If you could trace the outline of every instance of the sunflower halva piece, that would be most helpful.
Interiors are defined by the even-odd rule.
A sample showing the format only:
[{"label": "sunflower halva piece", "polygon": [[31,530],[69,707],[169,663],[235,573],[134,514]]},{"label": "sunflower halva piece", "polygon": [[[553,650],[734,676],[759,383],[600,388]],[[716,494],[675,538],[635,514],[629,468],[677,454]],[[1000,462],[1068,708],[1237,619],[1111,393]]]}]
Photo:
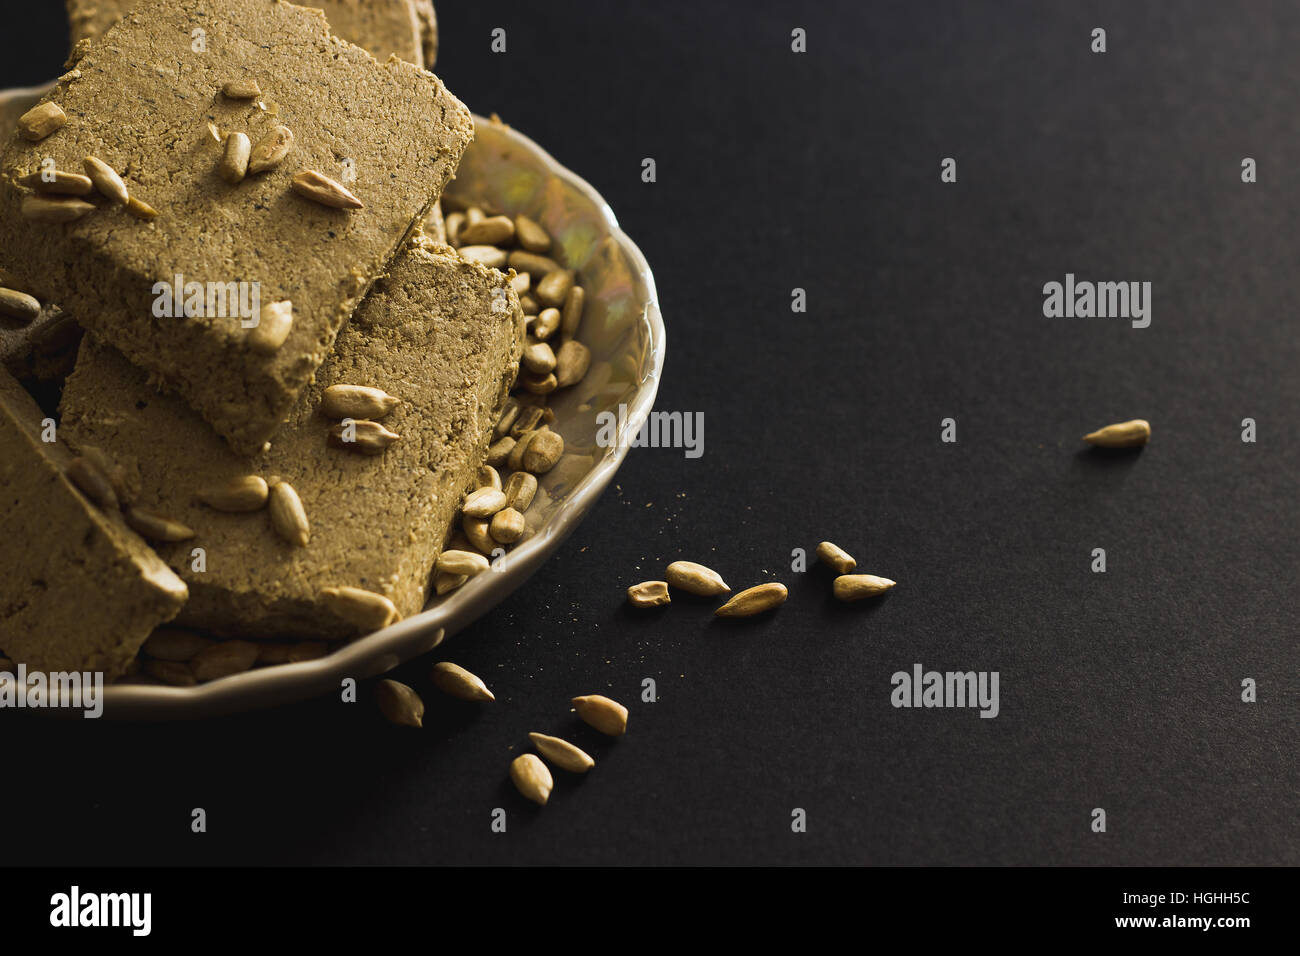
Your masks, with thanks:
[{"label": "sunflower halva piece", "polygon": [[[335,349],[267,450],[245,459],[234,454],[184,404],[151,388],[146,377],[114,351],[87,338],[63,395],[63,427],[74,441],[109,450],[116,463],[141,479],[136,504],[194,528],[195,538],[181,544],[158,546],[162,555],[190,585],[191,599],[179,622],[207,632],[245,637],[304,636],[325,640],[356,635],[359,627],[333,611],[320,593],[327,588],[356,587],[388,597],[403,618],[421,610],[430,594],[430,576],[463,494],[473,485],[495,424],[517,373],[524,332],[523,313],[503,274],[463,260],[418,236],[398,258],[337,340]],[[289,483],[299,496],[311,528],[308,544],[295,547],[273,532],[266,510],[225,514],[196,501],[195,491],[250,473]],[[329,444],[330,430],[341,423],[321,412],[322,392],[337,384],[374,386],[399,400],[382,423],[401,437],[376,455],[362,455]],[[206,550],[206,571],[193,572],[188,555],[195,545]]]},{"label": "sunflower halva piece", "polygon": [[186,585],[124,521],[117,509],[103,510],[74,485],[67,475],[74,456],[62,440],[42,441],[42,417],[33,401],[11,376],[0,369],[0,488],[0,536],[10,545],[0,550],[0,644],[8,657],[34,671],[102,671],[109,680],[122,673],[154,628],[176,616],[187,598]]},{"label": "sunflower halva piece", "polygon": [[[64,107],[69,123],[36,144],[13,136],[0,158],[0,258],[27,292],[57,304],[188,403],[241,453],[251,454],[270,438],[327,355],[339,330],[439,195],[473,134],[471,115],[432,74],[395,58],[381,64],[360,48],[331,36],[321,12],[271,0],[138,0],[133,15],[119,21],[98,39],[80,44],[48,99]],[[50,221],[32,202],[57,205],[65,200],[38,196],[20,182],[50,158],[59,170],[81,171],[86,157],[95,157],[121,175],[129,192],[160,212],[150,221],[93,195],[94,209],[68,221]],[[230,186],[217,172],[223,148],[206,131],[210,123],[221,131],[243,131],[255,145],[279,125],[293,132],[288,152],[275,167]],[[363,202],[363,209],[334,209],[297,195],[290,184],[305,169],[342,181]],[[282,303],[292,303],[292,323],[274,349],[267,349],[252,321]],[[252,70],[275,114],[250,100],[225,97],[222,87]],[[193,52],[191,31],[203,24],[204,52]]]},{"label": "sunflower halva piece", "polygon": [[[302,5],[318,7],[324,11],[333,34],[365,49],[382,62],[392,53],[415,65],[432,68],[434,58],[426,53],[436,53],[436,27],[431,0],[313,0]],[[126,14],[142,7],[140,0],[66,0],[73,42],[99,36]]]}]

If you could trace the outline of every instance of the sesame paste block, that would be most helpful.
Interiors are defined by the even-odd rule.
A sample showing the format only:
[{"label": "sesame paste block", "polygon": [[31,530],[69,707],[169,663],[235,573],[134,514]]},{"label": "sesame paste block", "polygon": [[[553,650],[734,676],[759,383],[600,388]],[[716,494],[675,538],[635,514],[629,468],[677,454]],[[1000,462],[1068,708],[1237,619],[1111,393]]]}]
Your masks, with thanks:
[{"label": "sesame paste block", "polygon": [[33,671],[100,671],[110,680],[124,671],[154,627],[175,617],[187,598],[187,587],[144,541],[127,527],[119,511],[106,512],[86,497],[65,475],[73,456],[59,434],[55,442],[42,441],[42,417],[34,402],[11,376],[0,369],[0,542],[0,646],[9,657]]},{"label": "sesame paste block", "polygon": [[[87,338],[62,396],[63,426],[75,446],[93,445],[141,482],[137,505],[188,525],[197,537],[178,545],[158,545],[160,553],[190,586],[191,599],[179,623],[217,634],[272,638],[296,636],[323,639],[355,636],[358,630],[320,601],[323,588],[355,587],[387,596],[404,618],[421,610],[428,599],[431,573],[463,494],[473,484],[500,411],[517,374],[524,333],[523,313],[505,277],[418,236],[399,257],[341,334],[334,351],[266,451],[246,460],[234,454],[180,400],[155,392],[144,375],[113,349]],[[196,491],[250,474],[289,483],[300,497],[311,530],[305,547],[277,536],[266,508],[248,513],[222,513],[196,500]],[[341,422],[325,416],[320,406],[323,391],[332,384],[375,387],[400,401],[377,421],[399,438],[374,456],[330,444],[330,430]],[[194,572],[189,555],[194,545],[206,550],[206,570]]]},{"label": "sesame paste block", "polygon": [[[56,303],[187,402],[242,454],[253,454],[273,434],[334,344],[335,336],[450,179],[473,132],[470,112],[431,74],[395,58],[381,64],[360,48],[331,36],[322,13],[275,0],[140,0],[134,15],[119,21],[97,40],[82,44],[47,100],[62,107],[68,122],[36,143],[18,135],[9,139],[0,160],[0,264],[38,298]],[[47,221],[50,198],[19,182],[51,158],[59,171],[82,173],[88,155],[120,172],[130,194],[158,212],[144,220],[98,192],[80,198],[96,207],[72,222]],[[222,135],[243,131],[254,145],[281,124],[294,134],[287,153],[277,165],[232,185],[217,174],[224,148],[211,136],[210,124]],[[333,208],[293,190],[295,174],[311,170],[344,184],[365,208]],[[225,83],[256,80],[262,97],[236,100],[223,94]],[[292,302],[287,338],[266,337]]]}]

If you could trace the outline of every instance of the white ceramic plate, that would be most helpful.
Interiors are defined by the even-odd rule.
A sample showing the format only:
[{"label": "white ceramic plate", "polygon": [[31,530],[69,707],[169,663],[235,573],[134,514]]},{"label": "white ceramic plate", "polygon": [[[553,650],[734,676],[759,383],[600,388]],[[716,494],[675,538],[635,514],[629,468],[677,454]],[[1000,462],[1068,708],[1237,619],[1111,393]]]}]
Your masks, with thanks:
[{"label": "white ceramic plate", "polygon": [[[525,214],[542,223],[557,241],[549,255],[576,271],[587,296],[579,338],[593,351],[592,366],[584,382],[553,396],[554,427],[566,440],[566,452],[560,463],[541,479],[538,495],[528,512],[526,537],[500,562],[501,569],[479,575],[458,590],[431,602],[423,612],[358,640],[321,659],[254,670],[187,689],[134,683],[107,688],[104,716],[131,719],[196,718],[269,706],[337,691],[343,678],[371,678],[429,650],[490,610],[522,584],[571,533],[608,484],[627,453],[627,439],[641,427],[652,407],[664,359],[665,333],[652,274],[641,252],[619,228],[612,210],[589,184],[562,166],[533,141],[506,126],[476,116],[477,138],[466,152],[449,194],[507,214]],[[16,118],[39,99],[46,88],[0,91],[0,129],[6,136]],[[613,448],[596,444],[597,415],[624,407],[618,441]]]}]

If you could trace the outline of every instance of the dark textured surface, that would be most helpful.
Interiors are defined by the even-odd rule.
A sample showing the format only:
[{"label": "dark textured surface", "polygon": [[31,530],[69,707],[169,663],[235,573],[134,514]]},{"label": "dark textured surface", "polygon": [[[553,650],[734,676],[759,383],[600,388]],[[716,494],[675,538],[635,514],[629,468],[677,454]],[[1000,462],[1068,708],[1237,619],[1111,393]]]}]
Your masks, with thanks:
[{"label": "dark textured surface", "polygon": [[[1293,155],[1300,147],[1293,92],[1300,84],[1300,13],[1279,4],[817,4],[815,9],[687,4],[443,4],[439,74],[478,113],[496,111],[600,189],[655,268],[670,337],[659,408],[705,414],[705,456],[638,449],[582,529],[525,588],[443,649],[494,687],[498,703],[482,708],[443,701],[427,685],[427,660],[400,669],[430,705],[422,734],[383,726],[369,706],[325,701],[211,723],[132,727],[5,718],[6,762],[22,776],[0,803],[9,861],[432,863],[1300,863],[1297,821],[1297,409]],[[790,602],[769,619],[728,627],[711,621],[709,604],[682,599],[657,614],[631,615],[621,590],[680,556],[712,564],[736,587],[778,577],[791,586]],[[919,662],[928,668],[1001,671],[1001,716],[890,707],[890,674]],[[1087,279],[1152,281],[1153,325],[1138,331],[1115,319],[1044,319],[1040,287],[1069,271]],[[561,776],[550,806],[537,812],[512,791],[505,769],[533,729],[590,744],[599,765],[583,780]],[[791,573],[790,551],[829,536],[900,586],[876,606],[838,607],[822,572]],[[24,14],[53,24],[0,40],[0,83],[33,83],[58,73],[57,8]],[[605,744],[568,713],[569,695],[604,692],[630,705],[629,735]],[[1155,438],[1138,456],[1082,454],[1079,434],[1134,415],[1152,420]],[[1088,52],[1092,27],[1108,28],[1109,53]],[[791,27],[808,29],[808,54],[789,52]],[[958,158],[958,183],[939,183],[943,156]],[[1239,702],[1241,678],[1258,680],[1259,703]],[[1243,156],[1259,161],[1259,183],[1240,183]],[[208,810],[209,833],[189,833],[194,806]],[[1259,443],[1240,442],[1241,419],[1258,419]],[[939,442],[942,418],[958,420],[958,444]],[[1089,573],[1092,548],[1107,549],[1108,573]],[[791,288],[807,289],[808,313],[790,313]],[[495,26],[507,29],[508,54],[488,52]],[[1092,808],[1108,810],[1108,833],[1089,832]],[[643,678],[658,681],[658,703],[638,701]],[[639,181],[644,156],[657,159],[658,183]],[[490,832],[492,808],[507,809],[508,833]],[[808,810],[808,833],[790,833],[794,807]]]}]

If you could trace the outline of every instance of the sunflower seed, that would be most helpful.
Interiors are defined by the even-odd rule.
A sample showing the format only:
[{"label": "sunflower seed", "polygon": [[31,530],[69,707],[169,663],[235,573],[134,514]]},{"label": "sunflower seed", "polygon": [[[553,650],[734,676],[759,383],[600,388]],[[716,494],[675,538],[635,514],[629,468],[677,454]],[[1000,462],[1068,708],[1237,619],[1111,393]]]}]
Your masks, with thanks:
[{"label": "sunflower seed", "polygon": [[504,508],[493,516],[489,525],[489,533],[494,540],[503,544],[511,544],[519,540],[526,528],[524,516],[514,508]]},{"label": "sunflower seed", "polygon": [[1083,440],[1095,446],[1113,448],[1139,447],[1148,443],[1152,430],[1146,420],[1136,419],[1110,425],[1085,435]]},{"label": "sunflower seed", "polygon": [[514,784],[522,796],[539,805],[545,805],[553,788],[553,779],[549,770],[538,756],[532,754],[522,754],[514,759],[510,765],[510,776]]},{"label": "sunflower seed", "polygon": [[581,286],[575,285],[569,291],[561,310],[562,314],[560,333],[562,340],[567,340],[575,337],[581,322],[585,301],[585,291]]},{"label": "sunflower seed", "polygon": [[506,265],[507,255],[505,251],[494,246],[486,245],[462,245],[458,250],[461,257],[468,261],[477,263],[489,268],[502,268]]},{"label": "sunflower seed", "polygon": [[535,496],[538,486],[537,478],[529,472],[517,471],[507,479],[503,490],[507,499],[507,508],[512,508],[522,513],[528,510]]},{"label": "sunflower seed", "polygon": [[212,122],[208,122],[206,125],[206,129],[210,137],[215,144],[220,145],[223,140],[223,136],[217,126]]},{"label": "sunflower seed", "polygon": [[88,156],[84,160],[85,170],[97,191],[113,202],[123,205],[127,203],[129,196],[127,186],[119,174],[109,165],[96,157]]},{"label": "sunflower seed", "polygon": [[83,200],[71,197],[61,198],[39,195],[32,195],[24,198],[21,207],[21,212],[24,218],[34,221],[53,223],[66,223],[79,219],[97,207]]},{"label": "sunflower seed", "polygon": [[544,342],[533,342],[525,347],[522,354],[521,362],[528,371],[543,376],[556,369],[557,358],[550,346]]},{"label": "sunflower seed", "polygon": [[439,597],[458,588],[462,585],[469,579],[467,575],[463,575],[442,573],[435,573],[434,578],[435,592]]},{"label": "sunflower seed", "polygon": [[400,439],[400,435],[391,431],[381,424],[373,421],[355,421],[346,418],[344,422],[331,428],[328,435],[328,442],[330,446],[366,455],[379,455],[391,444]]},{"label": "sunflower seed", "polygon": [[488,570],[489,566],[488,559],[483,555],[465,551],[449,550],[441,553],[437,560],[437,571],[444,573],[461,574],[473,576]]},{"label": "sunflower seed", "polygon": [[247,135],[241,132],[233,132],[227,136],[224,151],[218,167],[218,173],[224,181],[231,185],[239,184],[247,174],[252,145]]},{"label": "sunflower seed", "polygon": [[169,543],[187,540],[195,536],[195,531],[181,523],[142,509],[131,507],[126,512],[126,521],[129,526],[143,537],[151,541]]},{"label": "sunflower seed", "polygon": [[39,104],[26,112],[17,120],[16,127],[23,137],[32,142],[40,141],[66,124],[67,118],[65,112],[56,104],[48,101]]},{"label": "sunflower seed", "polygon": [[30,295],[6,288],[0,288],[0,313],[24,322],[30,322],[39,316],[41,309],[39,301]]},{"label": "sunflower seed", "polygon": [[447,694],[464,700],[484,702],[496,700],[494,696],[481,679],[469,671],[451,662],[439,662],[434,667],[431,674],[431,680],[435,687]]},{"label": "sunflower seed", "polygon": [[323,391],[320,409],[329,418],[346,418],[372,420],[380,420],[392,411],[401,401],[376,387],[340,384],[330,386]]},{"label": "sunflower seed", "polygon": [[462,517],[462,529],[469,544],[484,555],[491,555],[497,547],[489,532],[490,522],[486,519]]},{"label": "sunflower seed", "polygon": [[93,184],[89,177],[80,174],[56,170],[49,174],[42,172],[37,172],[26,175],[19,180],[21,184],[33,189],[38,193],[83,196],[87,195],[93,190]]},{"label": "sunflower seed", "polygon": [[555,308],[544,308],[532,325],[531,332],[535,338],[543,341],[550,338],[559,328],[562,318],[560,311]]},{"label": "sunflower seed", "polygon": [[314,170],[302,170],[295,175],[291,183],[292,189],[303,196],[325,206],[338,209],[364,209],[364,204],[352,192],[336,181]]},{"label": "sunflower seed", "polygon": [[383,679],[378,682],[376,689],[376,697],[379,709],[385,718],[395,725],[421,728],[424,711],[424,704],[418,694],[406,684],[390,679]]},{"label": "sunflower seed", "polygon": [[502,490],[502,482],[499,473],[495,467],[485,464],[479,468],[477,475],[477,479],[479,487],[489,487],[498,490]]},{"label": "sunflower seed", "polygon": [[628,711],[624,706],[602,695],[589,695],[572,698],[572,703],[581,719],[597,730],[609,736],[622,736],[626,730]]},{"label": "sunflower seed", "polygon": [[222,88],[222,92],[225,97],[238,100],[254,99],[260,97],[262,92],[258,83],[252,79],[243,78],[225,83]]},{"label": "sunflower seed", "polygon": [[551,470],[559,460],[565,448],[563,438],[557,433],[547,429],[536,433],[525,449],[522,460],[524,470],[535,474],[542,474]]},{"label": "sunflower seed", "polygon": [[821,541],[816,548],[816,555],[820,561],[839,574],[843,575],[852,571],[856,566],[856,560],[845,551],[830,541]]},{"label": "sunflower seed", "polygon": [[467,225],[472,225],[483,220],[486,215],[481,207],[475,206],[470,206],[466,211],[466,221]]},{"label": "sunflower seed", "polygon": [[833,583],[833,592],[835,597],[842,601],[854,601],[879,595],[893,588],[897,583],[889,579],[868,574],[845,574],[836,577]]},{"label": "sunflower seed", "polygon": [[474,223],[465,225],[460,231],[459,236],[461,243],[468,245],[503,245],[513,241],[515,234],[515,224],[506,216],[493,216],[483,218]]},{"label": "sunflower seed", "polygon": [[756,615],[772,609],[784,603],[788,595],[786,587],[779,583],[771,582],[746,589],[733,596],[729,601],[715,610],[715,615],[721,617],[746,617]]},{"label": "sunflower seed", "polygon": [[525,373],[520,376],[520,384],[529,392],[536,395],[545,395],[555,391],[558,386],[558,379],[552,372],[541,376]]},{"label": "sunflower seed", "polygon": [[647,608],[662,606],[671,603],[667,582],[661,581],[645,581],[627,588],[628,600],[634,607]]},{"label": "sunflower seed", "polygon": [[575,773],[585,773],[595,766],[595,761],[584,751],[572,744],[560,738],[533,732],[529,734],[529,739],[546,760],[561,769]]},{"label": "sunflower seed", "polygon": [[517,439],[521,438],[525,433],[534,431],[541,425],[545,414],[545,409],[539,406],[529,406],[522,409],[510,430],[510,435]]},{"label": "sunflower seed", "polygon": [[445,218],[444,227],[448,244],[455,248],[460,245],[459,235],[465,224],[465,214],[459,211],[448,214]]},{"label": "sunflower seed", "polygon": [[201,502],[219,511],[233,513],[241,513],[255,511],[263,507],[268,499],[268,485],[264,479],[254,474],[230,479],[222,484],[200,491],[197,496]]},{"label": "sunflower seed", "polygon": [[519,296],[521,309],[525,314],[525,320],[526,324],[531,324],[536,318],[537,314],[540,310],[540,306],[530,293]]},{"label": "sunflower seed", "polygon": [[512,448],[506,462],[506,467],[512,471],[517,471],[523,468],[523,459],[528,446],[536,437],[539,431],[530,431],[521,435]]},{"label": "sunflower seed", "polygon": [[510,433],[512,426],[520,414],[521,406],[514,398],[508,398],[504,404],[502,411],[494,428],[493,437],[498,439]]},{"label": "sunflower seed", "polygon": [[359,628],[365,633],[384,629],[400,617],[395,606],[386,596],[371,591],[349,586],[323,588],[320,593],[321,602],[334,614]]},{"label": "sunflower seed", "polygon": [[195,686],[198,681],[193,671],[188,663],[155,659],[151,659],[143,663],[144,673],[166,684],[173,686]]},{"label": "sunflower seed", "polygon": [[517,296],[523,296],[528,294],[531,283],[531,276],[527,273],[522,273],[516,274],[512,273],[508,283],[515,292]]},{"label": "sunflower seed", "polygon": [[163,627],[153,631],[141,649],[150,657],[159,660],[173,662],[187,662],[214,642],[197,634],[184,630]]},{"label": "sunflower seed", "polygon": [[668,566],[665,574],[668,585],[701,596],[710,596],[729,592],[730,589],[718,573],[707,567],[690,561],[675,561]]},{"label": "sunflower seed", "polygon": [[558,269],[545,275],[537,285],[533,294],[540,304],[544,306],[558,308],[564,304],[570,290],[574,284],[574,273],[570,270]]},{"label": "sunflower seed", "polygon": [[199,682],[206,682],[246,671],[256,663],[258,655],[258,648],[256,644],[241,640],[233,640],[215,643],[199,652],[188,664]]},{"label": "sunflower seed", "polygon": [[556,272],[560,267],[553,259],[526,251],[518,249],[509,253],[507,260],[508,265],[519,273],[527,272],[535,280],[543,279],[548,273]]},{"label": "sunflower seed", "polygon": [[500,467],[506,463],[516,443],[516,439],[509,436],[504,436],[493,442],[486,452],[485,462],[495,467]]},{"label": "sunflower seed", "polygon": [[111,512],[117,511],[120,506],[119,499],[109,479],[89,461],[83,457],[75,457],[69,462],[66,472],[68,477],[74,485],[103,510]]},{"label": "sunflower seed", "polygon": [[550,248],[552,241],[550,236],[541,225],[529,217],[522,215],[517,215],[514,221],[515,236],[521,248],[532,253],[544,253]]},{"label": "sunflower seed", "polygon": [[146,221],[150,221],[157,218],[159,214],[157,210],[147,203],[135,196],[129,196],[125,208],[127,212],[136,218]]},{"label": "sunflower seed", "polygon": [[490,518],[505,507],[506,497],[502,491],[494,488],[484,487],[476,490],[469,495],[462,506],[462,513],[466,516],[476,518]]},{"label": "sunflower seed", "polygon": [[290,129],[282,125],[276,125],[251,148],[247,169],[247,174],[254,175],[273,169],[281,163],[291,149],[295,137]]},{"label": "sunflower seed", "polygon": [[293,545],[304,548],[309,542],[310,531],[308,520],[302,502],[295,490],[287,482],[279,481],[269,488],[269,508],[272,527],[281,538]]},{"label": "sunflower seed", "polygon": [[260,354],[274,354],[284,343],[291,332],[293,321],[293,310],[291,300],[283,300],[260,308],[259,323],[248,331],[247,340],[249,347]]},{"label": "sunflower seed", "polygon": [[557,387],[564,388],[576,384],[584,378],[591,363],[591,352],[586,346],[574,339],[567,339],[561,346],[557,355],[557,365],[555,371]]},{"label": "sunflower seed", "polygon": [[321,641],[302,641],[290,646],[287,656],[287,663],[298,663],[322,658],[330,653],[329,645]]}]

